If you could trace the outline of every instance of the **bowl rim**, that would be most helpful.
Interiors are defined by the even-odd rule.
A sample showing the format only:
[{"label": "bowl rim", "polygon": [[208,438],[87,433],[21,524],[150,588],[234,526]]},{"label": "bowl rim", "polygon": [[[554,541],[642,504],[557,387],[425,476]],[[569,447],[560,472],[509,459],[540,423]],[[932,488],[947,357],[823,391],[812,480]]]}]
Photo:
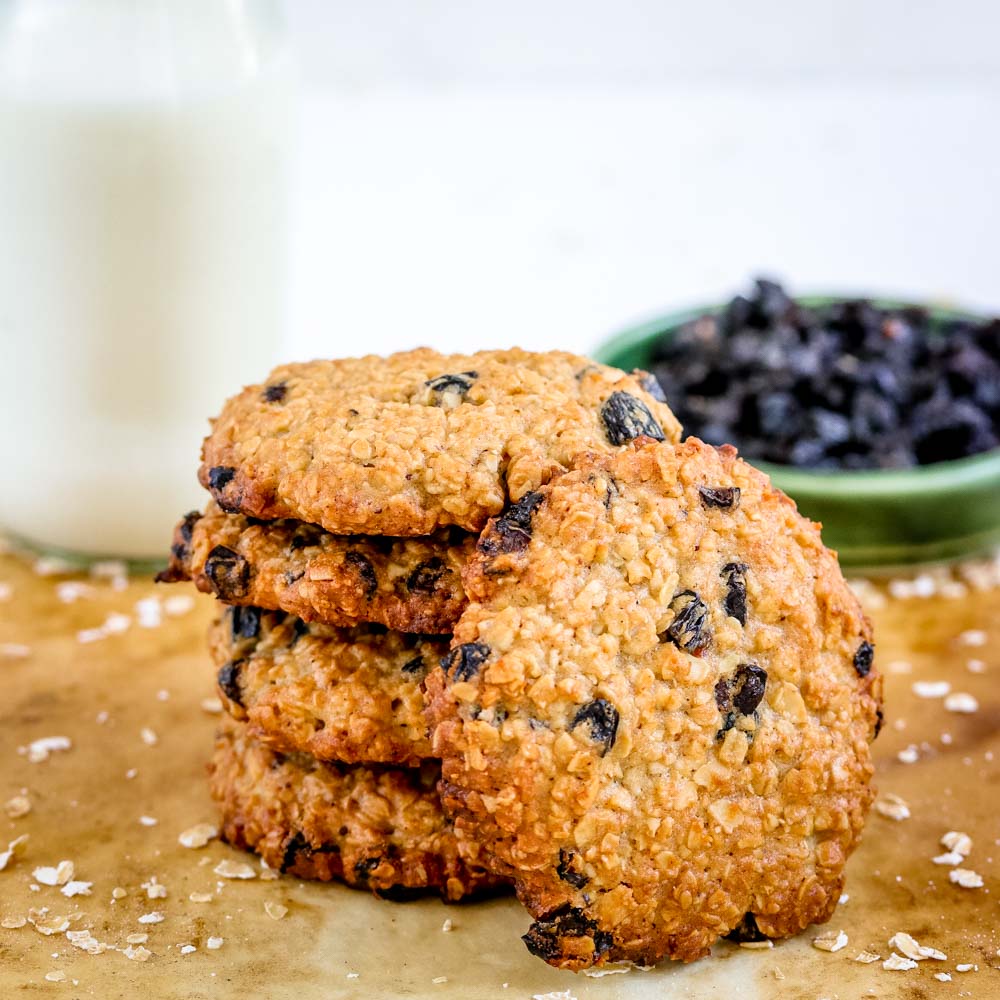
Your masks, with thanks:
[{"label": "bowl rim", "polygon": [[[958,487],[978,485],[984,480],[1000,473],[1000,447],[979,454],[905,469],[867,470],[809,470],[783,464],[752,459],[754,466],[771,476],[780,476],[785,491],[802,496],[815,495],[846,497],[859,494],[884,497],[903,491],[908,495],[938,493]],[[707,315],[718,315],[729,302],[716,303],[708,305],[693,306],[658,314],[609,336],[597,345],[594,352],[602,361],[647,342],[653,336]],[[995,318],[990,314],[944,302],[920,301],[877,294],[825,292],[795,295],[794,300],[809,307],[862,299],[884,308],[921,308],[940,318],[987,320]]]}]

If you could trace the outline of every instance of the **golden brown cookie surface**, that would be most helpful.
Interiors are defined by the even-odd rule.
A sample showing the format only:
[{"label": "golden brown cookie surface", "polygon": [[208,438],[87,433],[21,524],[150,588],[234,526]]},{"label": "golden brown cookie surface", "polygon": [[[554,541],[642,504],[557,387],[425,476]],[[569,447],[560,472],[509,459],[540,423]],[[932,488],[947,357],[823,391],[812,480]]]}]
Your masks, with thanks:
[{"label": "golden brown cookie surface", "polygon": [[324,760],[391,763],[415,766],[431,755],[421,684],[425,674],[447,651],[447,637],[418,636],[389,631],[378,625],[346,629],[306,622],[293,616],[247,607],[229,608],[209,630],[209,647],[218,671],[218,688],[228,712],[237,720],[246,721],[251,734],[281,751],[307,753]]},{"label": "golden brown cookie surface", "polygon": [[561,471],[582,451],[612,451],[641,434],[677,441],[681,430],[653,379],[644,373],[630,375],[564,352],[485,351],[469,355],[442,355],[427,348],[381,358],[376,356],[285,365],[272,372],[265,384],[250,386],[227,402],[203,446],[200,480],[224,510],[266,519],[293,518],[322,526],[333,534],[426,535],[445,525],[479,532],[489,517]]},{"label": "golden brown cookie surface", "polygon": [[338,536],[302,522],[287,520],[268,522],[224,512],[212,501],[203,515],[190,513],[176,526],[168,569],[159,576],[164,583],[190,578],[202,592],[213,593],[225,603],[286,611],[307,620],[345,627],[373,621],[395,630],[414,633],[450,633],[466,602],[460,572],[474,549],[475,539],[456,529],[444,529],[426,538],[388,538],[376,536]]},{"label": "golden brown cookie surface", "polygon": [[842,891],[844,862],[857,842],[872,795],[869,745],[877,726],[881,682],[873,667],[870,628],[814,525],[733,452],[690,440],[678,446],[650,443],[615,455],[583,457],[574,470],[529,495],[490,523],[464,576],[471,603],[458,624],[447,671],[434,670],[427,680],[436,755],[443,757],[442,796],[461,837],[480,842],[493,870],[514,878],[519,897],[536,919],[524,941],[534,953],[553,965],[576,968],[622,959],[649,965],[665,956],[691,961],[729,932],[782,937],[830,916]]},{"label": "golden brown cookie surface", "polygon": [[272,868],[299,878],[342,881],[354,887],[371,889],[376,895],[398,899],[435,889],[449,901],[498,887],[502,882],[481,868],[463,862],[435,789],[439,766],[429,763],[419,770],[322,763],[303,754],[283,755],[252,738],[241,724],[227,719],[218,732],[210,772],[211,793],[221,810],[223,835],[232,845],[256,851]]}]

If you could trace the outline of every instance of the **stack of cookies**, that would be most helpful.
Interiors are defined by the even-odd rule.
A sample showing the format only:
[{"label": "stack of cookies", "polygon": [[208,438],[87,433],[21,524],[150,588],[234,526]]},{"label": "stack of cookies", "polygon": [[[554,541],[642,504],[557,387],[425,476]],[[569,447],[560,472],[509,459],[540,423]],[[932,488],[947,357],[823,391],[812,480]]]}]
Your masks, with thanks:
[{"label": "stack of cookies", "polygon": [[200,479],[214,499],[178,525],[165,580],[189,579],[226,605],[208,637],[228,718],[217,737],[210,779],[227,839],[297,877],[337,879],[393,899],[432,889],[451,901],[510,882],[535,920],[523,940],[543,960],[564,968],[701,956],[723,934],[749,939],[784,936],[831,916],[872,795],[869,750],[882,716],[869,627],[815,526],[731,450],[685,441],[654,380],[566,354],[501,351],[451,357],[420,349],[398,355],[287,365],[227,402],[204,445]]}]

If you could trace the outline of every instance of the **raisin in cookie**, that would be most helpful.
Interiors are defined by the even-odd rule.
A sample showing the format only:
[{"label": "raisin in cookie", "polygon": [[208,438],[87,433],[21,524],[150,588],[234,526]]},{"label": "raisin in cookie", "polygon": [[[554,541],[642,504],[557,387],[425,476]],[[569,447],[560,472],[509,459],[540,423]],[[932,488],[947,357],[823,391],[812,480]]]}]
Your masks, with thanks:
[{"label": "raisin in cookie", "polygon": [[527,496],[487,527],[464,577],[471,603],[459,621],[448,663],[426,680],[435,754],[443,758],[442,798],[461,838],[481,843],[492,871],[513,877],[519,897],[536,919],[525,938],[529,950],[553,965],[574,969],[621,959],[649,965],[663,957],[695,960],[728,933],[782,937],[830,917],[842,891],[845,861],[858,840],[872,793],[869,745],[878,725],[881,682],[873,666],[870,627],[815,526],[797,514],[794,504],[728,447],[717,450],[692,439],[678,446],[650,442],[615,455],[583,456],[574,470]]},{"label": "raisin in cookie", "polygon": [[421,685],[426,671],[437,664],[447,649],[447,639],[392,632],[375,625],[344,629],[302,621],[296,617],[251,607],[230,608],[209,630],[209,647],[218,671],[218,685],[225,707],[234,718],[247,722],[251,734],[280,750],[306,752],[320,759],[334,759],[346,762],[379,762],[415,766],[431,755]]},{"label": "raisin in cookie", "polygon": [[427,538],[388,538],[377,536],[335,536],[315,526],[291,520],[268,522],[224,512],[211,502],[203,516],[193,511],[176,526],[168,568],[157,577],[161,583],[191,578],[199,590],[216,594],[225,603],[288,611],[305,619],[344,627],[372,621],[396,630],[417,633],[450,633],[466,602],[460,572],[474,549],[475,538],[457,529],[444,529]]},{"label": "raisin in cookie", "polygon": [[631,375],[563,352],[487,351],[469,355],[442,355],[427,348],[388,356],[290,364],[277,368],[263,385],[250,386],[226,403],[203,446],[200,480],[224,510],[266,519],[293,518],[320,525],[334,534],[426,535],[445,525],[479,532],[489,517],[563,470],[582,451],[610,451],[642,434],[675,442],[681,432],[654,379],[642,371]]},{"label": "raisin in cookie", "polygon": [[232,845],[257,852],[271,868],[303,879],[338,880],[389,899],[404,899],[435,889],[450,902],[500,886],[503,881],[461,857],[450,825],[445,819],[435,787],[439,765],[429,762],[421,770],[324,763],[302,754],[284,755],[253,739],[240,724],[228,720],[218,732],[210,770],[210,790],[221,811],[223,836]]}]

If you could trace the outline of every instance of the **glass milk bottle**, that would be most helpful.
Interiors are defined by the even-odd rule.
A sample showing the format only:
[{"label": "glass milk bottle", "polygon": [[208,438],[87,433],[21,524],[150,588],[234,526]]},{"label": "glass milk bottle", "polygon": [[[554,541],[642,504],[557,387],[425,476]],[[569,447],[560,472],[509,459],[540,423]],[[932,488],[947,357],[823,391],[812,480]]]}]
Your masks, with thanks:
[{"label": "glass milk bottle", "polygon": [[47,551],[79,556],[162,557],[169,545],[172,524],[182,513],[205,503],[195,477],[201,440],[227,395],[265,376],[275,358],[285,316],[286,214],[290,76],[277,3],[251,0],[8,0],[0,12],[0,530]]}]

